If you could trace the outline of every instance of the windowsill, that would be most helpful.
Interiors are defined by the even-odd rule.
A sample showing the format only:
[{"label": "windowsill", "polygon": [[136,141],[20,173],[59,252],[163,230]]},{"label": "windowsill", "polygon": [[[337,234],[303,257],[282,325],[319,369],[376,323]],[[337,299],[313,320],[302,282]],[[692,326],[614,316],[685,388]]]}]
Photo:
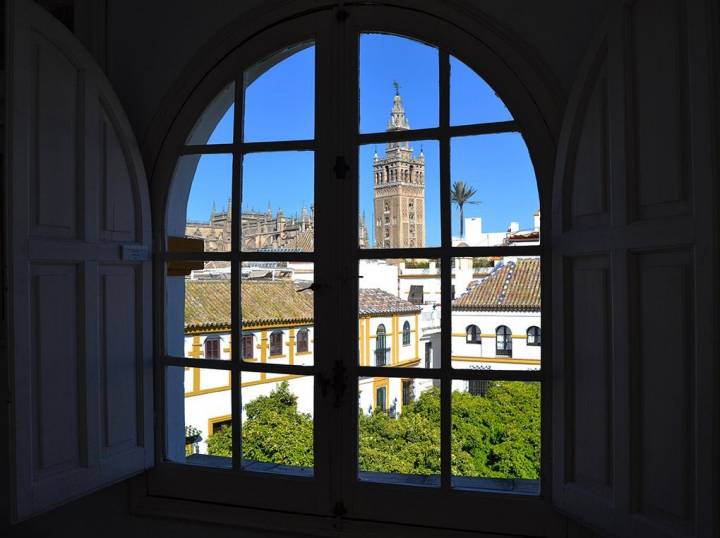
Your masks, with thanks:
[{"label": "windowsill", "polygon": [[286,355],[278,354],[276,355],[270,355],[268,356],[268,360],[273,360],[287,358],[287,356]]},{"label": "windowsill", "polygon": [[309,351],[305,351],[303,352],[296,352],[295,355],[298,356],[305,356],[310,355],[313,353]]},{"label": "windowsill", "polygon": [[[242,470],[252,472],[269,473],[287,476],[313,477],[314,472],[312,467],[302,467],[250,460],[243,460]],[[205,467],[219,469],[232,469],[232,457],[216,456],[205,454],[191,454],[185,458],[184,462],[177,462],[199,467]]]},{"label": "windowsill", "polygon": [[540,494],[540,480],[520,479],[485,478],[475,477],[452,477],[452,487],[461,490],[474,491],[492,493],[514,494],[536,496]]},{"label": "windowsill", "polygon": [[418,475],[394,473],[362,471],[358,473],[358,480],[362,482],[369,482],[387,484],[395,484],[425,487],[440,487],[440,475]]},{"label": "windowsill", "polygon": [[190,465],[201,467],[207,467],[219,469],[232,469],[232,458],[228,457],[208,455],[206,454],[191,454],[185,458],[184,462],[174,462],[177,463],[184,463]]}]

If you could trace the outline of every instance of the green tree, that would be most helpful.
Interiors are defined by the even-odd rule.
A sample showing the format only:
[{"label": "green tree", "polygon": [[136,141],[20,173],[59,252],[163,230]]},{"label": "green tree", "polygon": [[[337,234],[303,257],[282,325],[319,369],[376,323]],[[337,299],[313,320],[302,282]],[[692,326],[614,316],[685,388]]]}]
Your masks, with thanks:
[{"label": "green tree", "polygon": [[[491,382],[485,396],[475,396],[465,392],[454,391],[452,395],[452,416],[451,467],[454,476],[469,476],[538,479],[540,467],[540,396],[538,384],[517,382]],[[359,417],[359,461],[361,470],[415,474],[439,474],[440,392],[436,387],[421,394],[417,401],[405,406],[401,415],[394,419],[382,413]]]},{"label": "green tree", "polygon": [[470,199],[477,193],[477,189],[467,184],[464,181],[461,180],[453,182],[450,193],[451,197],[451,202],[457,205],[459,209],[460,229],[460,236],[464,238],[464,204],[478,204],[482,202],[478,201],[471,201]]},{"label": "green tree", "polygon": [[[496,381],[489,383],[485,396],[476,396],[466,392],[454,391],[452,395],[452,418],[451,465],[453,476],[538,479],[540,470],[540,388],[538,383]],[[427,475],[440,474],[440,390],[432,387],[421,394],[417,400],[403,407],[401,414],[395,418],[379,411],[369,415],[358,413],[359,439],[359,466],[362,471]],[[297,397],[290,392],[288,385],[285,381],[267,396],[259,397],[245,406],[247,418],[243,431],[243,457],[252,460],[299,466],[313,466],[313,424],[311,416],[297,411]],[[232,428],[225,427],[208,439],[208,453],[230,457]]]},{"label": "green tree", "polygon": [[[245,406],[246,418],[242,433],[243,459],[297,466],[313,466],[313,423],[311,415],[297,412],[297,397],[290,392],[288,382],[284,381],[267,396],[260,396]],[[208,454],[229,457],[232,452],[232,427],[224,427],[208,439]]]}]

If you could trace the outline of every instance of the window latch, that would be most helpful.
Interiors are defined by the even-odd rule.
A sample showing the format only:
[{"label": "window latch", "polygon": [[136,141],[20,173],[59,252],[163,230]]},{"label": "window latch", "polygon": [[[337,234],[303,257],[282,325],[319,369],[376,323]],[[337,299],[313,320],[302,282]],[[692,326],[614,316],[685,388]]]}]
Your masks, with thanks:
[{"label": "window latch", "polygon": [[318,289],[322,286],[319,284],[314,282],[309,285],[308,286],[303,288],[299,288],[295,290],[298,293],[310,290],[314,292],[318,291]]},{"label": "window latch", "polygon": [[321,375],[318,376],[318,380],[320,387],[321,394],[324,399],[328,394],[331,388],[335,396],[334,397],[333,407],[339,408],[342,404],[344,393],[346,389],[345,366],[341,360],[336,360],[334,363],[331,379]]},{"label": "window latch", "polygon": [[345,180],[347,176],[347,172],[349,171],[349,167],[346,162],[344,156],[337,156],[335,161],[334,170],[335,175],[336,179]]}]

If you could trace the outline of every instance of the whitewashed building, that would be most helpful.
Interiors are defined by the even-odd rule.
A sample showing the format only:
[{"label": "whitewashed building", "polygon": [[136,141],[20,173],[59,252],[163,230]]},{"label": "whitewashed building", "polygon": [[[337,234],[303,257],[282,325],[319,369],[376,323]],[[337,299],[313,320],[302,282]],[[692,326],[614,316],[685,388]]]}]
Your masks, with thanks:
[{"label": "whitewashed building", "polygon": [[482,280],[472,283],[469,290],[452,302],[452,363],[455,368],[474,368],[512,370],[540,369],[542,335],[541,330],[541,305],[540,260],[536,258],[519,258],[512,260],[506,260],[495,268],[491,274]]}]

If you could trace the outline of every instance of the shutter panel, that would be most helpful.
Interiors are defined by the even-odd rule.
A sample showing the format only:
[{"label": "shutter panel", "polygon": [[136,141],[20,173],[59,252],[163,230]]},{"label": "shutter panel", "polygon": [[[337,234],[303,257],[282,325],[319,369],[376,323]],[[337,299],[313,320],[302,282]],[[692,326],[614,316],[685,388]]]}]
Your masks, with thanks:
[{"label": "shutter panel", "polygon": [[14,435],[14,519],[20,520],[146,469],[153,462],[150,217],[146,178],[131,128],[107,80],[72,34],[32,2],[17,0],[7,3],[10,21],[8,193],[10,308],[10,354]]},{"label": "shutter panel", "polygon": [[609,17],[605,33],[598,37],[583,65],[568,106],[559,147],[553,198],[553,408],[553,501],[561,510],[593,527],[617,536],[702,537],[717,536],[717,409],[716,285],[717,260],[713,156],[712,75],[709,53],[713,48],[709,30],[717,20],[714,3],[701,0],[640,0],[624,3]]}]

